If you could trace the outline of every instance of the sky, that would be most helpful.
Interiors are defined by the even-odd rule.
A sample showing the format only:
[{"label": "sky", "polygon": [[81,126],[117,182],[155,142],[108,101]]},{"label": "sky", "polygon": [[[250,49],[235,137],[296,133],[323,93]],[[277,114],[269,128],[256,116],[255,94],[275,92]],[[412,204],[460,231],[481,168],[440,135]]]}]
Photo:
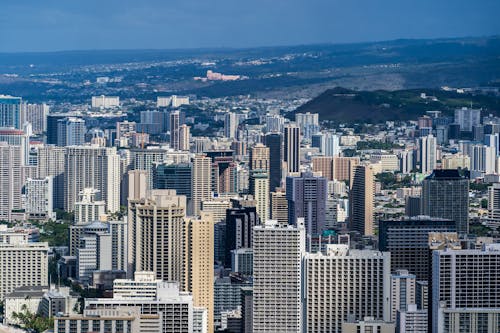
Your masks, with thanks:
[{"label": "sky", "polygon": [[389,40],[401,38],[429,38],[500,35],[500,0],[266,0],[0,0],[0,52],[80,50],[95,49],[155,49],[245,47],[289,45],[325,43],[344,43]]}]

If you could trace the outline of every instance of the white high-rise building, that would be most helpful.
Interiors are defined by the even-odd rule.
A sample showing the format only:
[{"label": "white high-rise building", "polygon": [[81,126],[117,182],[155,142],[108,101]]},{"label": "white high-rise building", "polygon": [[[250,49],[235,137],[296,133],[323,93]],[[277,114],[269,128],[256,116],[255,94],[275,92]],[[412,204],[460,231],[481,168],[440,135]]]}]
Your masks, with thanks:
[{"label": "white high-rise building", "polygon": [[436,333],[458,333],[462,332],[475,333],[483,332],[495,333],[500,331],[500,244],[485,244],[481,250],[463,250],[446,248],[442,250],[436,250],[432,252],[432,285],[429,289],[432,306],[429,313],[431,317],[430,322],[432,323],[431,332]]},{"label": "white high-rise building", "polygon": [[209,200],[211,199],[211,172],[212,174],[211,166],[212,168],[211,158],[204,155],[197,155],[193,158],[192,181],[192,191],[193,215],[199,215],[201,209],[201,205],[202,201]]},{"label": "white high-rise building", "polygon": [[263,225],[255,226],[253,232],[253,248],[254,252],[253,263],[254,280],[253,291],[253,333],[272,332],[279,333],[302,332],[303,313],[301,276],[302,272],[302,259],[305,252],[305,230],[303,221],[299,220],[296,226],[282,226],[273,220],[269,220]]},{"label": "white high-rise building", "polygon": [[306,112],[308,113],[295,113],[295,121],[301,132],[303,137],[306,139],[311,139],[311,136],[319,131],[319,115],[316,113],[312,113]]},{"label": "white high-rise building", "polygon": [[74,210],[74,205],[77,200],[80,193],[84,188],[94,188],[100,191],[102,200],[106,202],[106,210],[110,212],[117,212],[120,208],[120,158],[116,151],[116,148],[107,148],[95,146],[71,146],[66,148],[65,171],[65,210],[70,211]]},{"label": "white high-rise building", "polygon": [[65,148],[51,145],[38,147],[37,162],[37,173],[39,178],[44,178],[50,175],[53,179],[53,207],[62,209],[64,206],[64,182],[65,160]]},{"label": "white high-rise building", "polygon": [[74,208],[74,220],[75,224],[81,224],[88,223],[101,220],[101,219],[106,212],[106,203],[100,199],[100,192],[93,188],[84,188],[79,194],[79,201],[75,203]]},{"label": "white high-rise building", "polygon": [[305,258],[305,289],[304,293],[306,310],[306,332],[342,332],[342,323],[347,321],[349,315],[357,320],[361,320],[365,317],[373,317],[379,320],[389,321],[390,315],[389,303],[390,291],[390,254],[386,252],[381,252],[369,250],[349,250],[348,245],[327,245],[327,254],[325,255],[319,252],[307,254]]},{"label": "white high-rise building", "polygon": [[471,155],[471,178],[481,177],[487,174],[495,173],[496,168],[496,154],[495,147],[482,145],[473,145]]},{"label": "white high-rise building", "polygon": [[10,221],[14,219],[13,210],[22,210],[22,196],[23,178],[21,169],[22,163],[22,154],[21,147],[10,145],[5,142],[0,142],[0,170],[3,170],[0,174],[0,220],[5,220]]},{"label": "white high-rise building", "polygon": [[460,109],[456,109],[454,115],[454,122],[460,125],[460,130],[463,131],[471,132],[473,127],[479,125],[481,120],[480,118],[481,110],[477,109],[468,109],[467,107],[463,107]]},{"label": "white high-rise building", "polygon": [[425,174],[429,174],[436,168],[437,156],[437,148],[436,139],[431,133],[430,135],[419,138],[418,143],[420,162],[420,167],[421,173]]},{"label": "white high-rise building", "polygon": [[395,274],[391,274],[391,300],[391,307],[390,320],[394,322],[397,318],[397,311],[406,311],[409,304],[416,304],[416,276],[413,274],[409,274],[408,270],[397,270]]},{"label": "white high-rise building", "polygon": [[23,108],[23,119],[21,123],[28,122],[32,125],[32,129],[34,134],[40,134],[46,131],[47,125],[47,117],[49,113],[50,107],[46,104],[29,104],[24,102],[22,106]]},{"label": "white high-rise building", "polygon": [[237,137],[237,130],[239,123],[239,118],[237,114],[232,112],[228,112],[225,116],[224,125],[224,133],[225,137],[229,138],[234,139]]},{"label": "white high-rise building", "polygon": [[190,126],[184,124],[179,127],[179,150],[185,151],[189,151],[190,149]]},{"label": "white high-rise building", "polygon": [[278,115],[266,115],[266,133],[277,132],[281,133],[283,131],[285,119],[282,116]]},{"label": "white high-rise building", "polygon": [[28,243],[18,238],[8,243],[0,243],[0,300],[3,300],[4,296],[19,287],[26,286],[46,286],[48,283],[48,254],[49,248],[48,243]]},{"label": "white high-rise building", "polygon": [[427,309],[417,309],[417,304],[408,304],[407,309],[403,311],[398,311],[396,324],[397,332],[402,333],[428,333],[428,320]]},{"label": "white high-rise building", "polygon": [[178,111],[172,111],[169,116],[170,132],[170,147],[175,150],[179,150],[180,138],[179,139],[180,119],[180,112]]},{"label": "white high-rise building", "polygon": [[51,219],[55,220],[56,216],[53,210],[53,180],[51,176],[48,176],[42,179],[36,179],[28,178],[25,183],[25,212],[30,219],[39,219],[46,220]]}]

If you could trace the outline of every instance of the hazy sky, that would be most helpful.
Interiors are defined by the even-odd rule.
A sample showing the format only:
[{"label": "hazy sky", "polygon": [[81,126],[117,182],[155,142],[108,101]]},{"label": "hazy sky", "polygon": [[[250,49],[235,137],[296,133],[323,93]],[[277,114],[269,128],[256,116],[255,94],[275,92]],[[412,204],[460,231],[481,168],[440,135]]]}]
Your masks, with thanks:
[{"label": "hazy sky", "polygon": [[492,35],[500,34],[500,0],[270,0],[14,0],[0,0],[0,52],[11,51],[46,51],[88,49],[186,48],[209,47],[241,47],[369,41],[402,38],[425,38]]}]

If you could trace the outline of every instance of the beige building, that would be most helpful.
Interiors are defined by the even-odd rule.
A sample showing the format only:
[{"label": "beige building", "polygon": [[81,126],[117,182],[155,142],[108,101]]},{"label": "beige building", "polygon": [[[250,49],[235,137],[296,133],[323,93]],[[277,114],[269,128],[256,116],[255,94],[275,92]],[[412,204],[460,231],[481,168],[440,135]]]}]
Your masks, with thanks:
[{"label": "beige building", "polygon": [[360,161],[359,157],[334,157],[333,164],[334,179],[339,181],[343,181],[350,180],[351,176],[351,172],[354,170],[355,166],[359,165]]},{"label": "beige building", "polygon": [[201,206],[204,213],[213,213],[214,223],[216,224],[226,219],[226,210],[232,208],[232,204],[230,200],[226,198],[212,198],[211,200],[203,201]]},{"label": "beige building", "polygon": [[189,151],[190,149],[190,126],[184,124],[179,127],[179,150],[185,151]]},{"label": "beige building", "polygon": [[321,172],[321,175],[330,181],[334,179],[334,157],[332,156],[320,156],[318,157],[313,157],[312,160],[312,164],[313,172],[318,173],[316,172]]},{"label": "beige building", "polygon": [[470,158],[468,155],[458,154],[455,154],[451,155],[446,155],[442,157],[441,161],[442,165],[442,169],[456,169],[460,168],[465,169],[466,167],[469,171],[470,169]]},{"label": "beige building", "polygon": [[24,286],[43,286],[48,284],[48,254],[49,248],[48,243],[44,242],[40,243],[28,243],[21,240],[20,242],[0,243],[0,300],[15,289]]},{"label": "beige building", "polygon": [[201,209],[201,202],[207,200],[211,200],[211,159],[205,155],[197,155],[193,158],[192,181],[192,192],[193,214],[198,215]]},{"label": "beige building", "polygon": [[271,219],[277,221],[281,225],[288,225],[288,202],[286,198],[286,194],[283,188],[276,188],[276,192],[271,192],[271,205],[270,209],[271,213]]},{"label": "beige building", "polygon": [[200,218],[186,218],[188,233],[188,239],[186,253],[187,258],[186,263],[187,277],[185,290],[191,292],[193,296],[193,306],[206,308],[208,312],[208,333],[213,332],[214,322],[214,227],[213,215],[202,211]]}]

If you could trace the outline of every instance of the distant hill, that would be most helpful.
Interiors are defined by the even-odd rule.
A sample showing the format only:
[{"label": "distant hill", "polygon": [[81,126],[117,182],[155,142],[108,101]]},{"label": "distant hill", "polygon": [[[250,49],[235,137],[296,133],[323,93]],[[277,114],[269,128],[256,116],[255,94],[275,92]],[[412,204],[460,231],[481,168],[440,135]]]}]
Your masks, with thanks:
[{"label": "distant hill", "polygon": [[[500,115],[500,98],[492,96],[465,94],[429,89],[421,89],[390,91],[358,91],[338,87],[327,90],[286,116],[293,118],[295,113],[303,113],[307,112],[318,113],[320,120],[328,120],[343,123],[377,123],[394,120],[415,120],[419,116],[430,110],[440,110],[446,115],[452,115],[455,109],[464,106],[482,107],[485,115],[490,113]],[[420,98],[423,92],[428,96],[434,96],[437,100]]]}]

